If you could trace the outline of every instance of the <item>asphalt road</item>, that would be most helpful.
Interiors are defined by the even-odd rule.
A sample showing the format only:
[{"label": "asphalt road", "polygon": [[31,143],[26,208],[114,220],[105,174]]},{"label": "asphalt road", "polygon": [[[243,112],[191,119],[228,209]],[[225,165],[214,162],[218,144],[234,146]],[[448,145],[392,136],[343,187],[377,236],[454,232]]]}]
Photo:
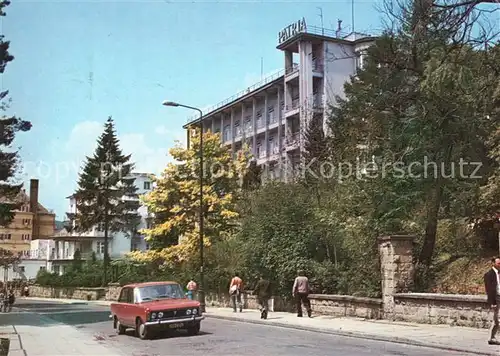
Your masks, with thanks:
[{"label": "asphalt road", "polygon": [[133,336],[133,330],[128,331],[126,335],[116,335],[109,320],[109,307],[83,304],[66,304],[54,302],[38,302],[19,300],[17,307],[26,311],[38,313],[50,318],[50,322],[57,322],[72,325],[81,331],[83,338],[96,339],[122,354],[131,356],[188,355],[218,356],[225,355],[247,355],[251,356],[268,355],[306,356],[310,355],[361,356],[367,355],[374,356],[456,356],[465,354],[411,346],[345,337],[267,326],[213,319],[207,319],[202,322],[202,330],[199,335],[191,337],[180,331],[151,340],[143,341]]}]

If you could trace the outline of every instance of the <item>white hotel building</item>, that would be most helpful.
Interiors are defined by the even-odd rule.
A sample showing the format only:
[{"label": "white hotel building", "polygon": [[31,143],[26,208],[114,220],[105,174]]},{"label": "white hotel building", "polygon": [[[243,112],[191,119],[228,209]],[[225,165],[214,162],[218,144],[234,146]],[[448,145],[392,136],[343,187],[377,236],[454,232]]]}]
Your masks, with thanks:
[{"label": "white hotel building", "polygon": [[[308,27],[303,19],[280,31],[277,48],[284,53],[284,69],[259,83],[221,102],[203,113],[202,120],[204,131],[221,132],[222,143],[230,147],[233,155],[242,149],[242,145],[246,142],[258,164],[265,168],[267,178],[285,180],[290,179],[300,163],[301,151],[304,145],[304,132],[310,119],[315,116],[322,119],[328,115],[329,106],[335,103],[335,97],[344,95],[343,86],[362,64],[365,51],[376,38],[356,33],[342,36],[340,31],[336,31],[314,27]],[[199,124],[199,118],[191,118],[184,128]]]}]

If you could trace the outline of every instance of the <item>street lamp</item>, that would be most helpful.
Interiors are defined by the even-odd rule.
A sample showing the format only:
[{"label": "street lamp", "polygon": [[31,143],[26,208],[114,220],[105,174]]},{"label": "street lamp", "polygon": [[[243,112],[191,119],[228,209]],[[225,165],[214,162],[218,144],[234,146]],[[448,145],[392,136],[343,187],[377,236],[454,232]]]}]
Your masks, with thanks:
[{"label": "street lamp", "polygon": [[183,107],[188,109],[193,110],[198,112],[200,116],[200,144],[199,149],[200,163],[199,180],[200,192],[199,201],[200,205],[199,210],[199,241],[200,263],[200,280],[198,292],[201,312],[205,312],[205,305],[204,282],[204,244],[203,240],[204,234],[204,220],[203,197],[203,176],[204,172],[203,167],[203,130],[202,111],[198,108],[169,101],[164,101],[161,105],[172,107]]}]

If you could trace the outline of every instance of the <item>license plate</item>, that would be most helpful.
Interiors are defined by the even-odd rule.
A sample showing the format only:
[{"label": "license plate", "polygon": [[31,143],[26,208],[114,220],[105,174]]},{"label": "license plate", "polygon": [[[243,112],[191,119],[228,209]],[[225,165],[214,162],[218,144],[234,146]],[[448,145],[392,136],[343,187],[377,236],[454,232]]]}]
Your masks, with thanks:
[{"label": "license plate", "polygon": [[179,328],[181,328],[185,325],[182,323],[173,323],[175,324],[170,324],[169,327],[172,328],[176,329]]}]

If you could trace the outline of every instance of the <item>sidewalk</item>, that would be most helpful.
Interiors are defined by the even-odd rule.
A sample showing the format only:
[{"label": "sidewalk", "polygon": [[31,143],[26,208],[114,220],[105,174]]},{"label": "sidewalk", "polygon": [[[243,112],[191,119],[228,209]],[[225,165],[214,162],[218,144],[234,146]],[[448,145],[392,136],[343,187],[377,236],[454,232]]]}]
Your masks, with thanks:
[{"label": "sidewalk", "polygon": [[[260,320],[260,312],[256,310],[246,309],[241,313],[233,313],[232,309],[207,307],[207,311],[204,315],[210,318],[267,325],[352,337],[381,341],[401,343],[410,345],[428,347],[444,350],[462,352],[480,355],[495,356],[500,356],[500,346],[492,346],[487,344],[489,331],[485,329],[458,327],[453,327],[445,325],[438,325],[418,324],[399,322],[391,322],[384,320],[373,320],[350,318],[340,318],[329,316],[318,316],[298,318],[295,314],[280,312],[270,312],[267,320]],[[111,301],[86,301],[70,299],[61,299],[28,297],[22,300],[45,301],[54,301],[71,304],[82,304],[109,305]]]},{"label": "sidewalk", "polygon": [[213,318],[267,325],[346,336],[382,341],[401,343],[410,345],[428,347],[445,350],[470,353],[480,355],[500,356],[500,346],[492,346],[487,344],[488,336],[488,330],[480,329],[439,325],[415,324],[399,322],[390,322],[382,320],[370,320],[350,318],[339,318],[327,316],[318,316],[298,318],[295,314],[279,312],[270,312],[267,320],[261,320],[259,311],[246,309],[241,313],[234,313],[230,308],[207,308],[206,317]]},{"label": "sidewalk", "polygon": [[101,344],[97,341],[90,338],[86,340],[82,337],[82,333],[75,328],[71,326],[58,323],[48,318],[36,314],[25,312],[13,311],[12,313],[0,314],[0,337],[10,339],[9,356],[65,356],[69,355],[76,356],[92,355],[113,356],[122,356],[121,354]]}]

